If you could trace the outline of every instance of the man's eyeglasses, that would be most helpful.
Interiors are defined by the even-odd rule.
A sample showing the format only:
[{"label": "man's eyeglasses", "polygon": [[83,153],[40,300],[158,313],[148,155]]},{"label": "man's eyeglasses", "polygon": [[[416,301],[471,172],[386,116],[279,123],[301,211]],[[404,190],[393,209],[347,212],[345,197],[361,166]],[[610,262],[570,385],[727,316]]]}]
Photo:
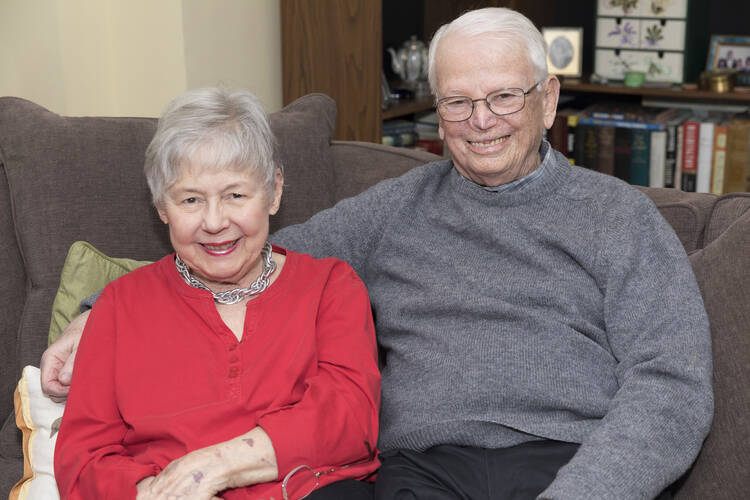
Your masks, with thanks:
[{"label": "man's eyeglasses", "polygon": [[437,111],[443,120],[449,122],[457,122],[464,121],[470,118],[474,111],[476,102],[485,101],[490,111],[497,116],[509,115],[520,111],[525,105],[525,97],[535,89],[541,89],[542,79],[527,90],[519,88],[507,88],[494,91],[488,94],[485,98],[479,99],[472,99],[466,96],[451,96],[440,99],[437,103]]}]

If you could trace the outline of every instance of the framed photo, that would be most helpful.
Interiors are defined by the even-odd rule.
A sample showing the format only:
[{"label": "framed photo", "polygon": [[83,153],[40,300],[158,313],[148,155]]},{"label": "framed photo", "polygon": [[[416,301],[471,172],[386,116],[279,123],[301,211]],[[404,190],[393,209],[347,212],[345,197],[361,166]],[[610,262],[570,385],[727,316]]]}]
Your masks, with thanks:
[{"label": "framed photo", "polygon": [[706,70],[729,69],[733,69],[738,71],[737,78],[738,83],[742,85],[750,85],[750,36],[724,35],[712,35],[709,49]]},{"label": "framed photo", "polygon": [[557,75],[576,77],[580,77],[582,69],[582,47],[583,27],[546,27],[541,30],[548,47],[547,65],[549,73]]}]

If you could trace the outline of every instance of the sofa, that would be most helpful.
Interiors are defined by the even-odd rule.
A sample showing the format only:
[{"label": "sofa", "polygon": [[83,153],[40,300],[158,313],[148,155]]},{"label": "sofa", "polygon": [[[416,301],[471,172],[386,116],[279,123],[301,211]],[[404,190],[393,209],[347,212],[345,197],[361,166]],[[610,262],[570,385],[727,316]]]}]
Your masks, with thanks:
[{"label": "sofa", "polygon": [[[13,392],[24,366],[37,365],[47,342],[51,309],[68,249],[77,240],[86,240],[107,255],[153,261],[170,251],[166,230],[155,214],[142,172],[143,155],[157,124],[154,118],[63,117],[21,98],[1,97],[0,102],[0,266],[3,278],[0,282],[0,493],[4,496],[23,473],[22,440],[14,422]],[[676,499],[744,498],[750,485],[750,193],[736,193],[718,196],[667,189],[643,188],[674,228],[691,259],[711,321],[714,360],[715,416],[712,430],[693,468],[679,481]],[[285,189],[280,212],[271,219],[272,230],[304,221],[311,215],[378,182],[436,158],[429,153],[368,143],[331,140],[337,108],[333,100],[321,94],[310,94],[270,115],[279,155],[285,169]]]}]

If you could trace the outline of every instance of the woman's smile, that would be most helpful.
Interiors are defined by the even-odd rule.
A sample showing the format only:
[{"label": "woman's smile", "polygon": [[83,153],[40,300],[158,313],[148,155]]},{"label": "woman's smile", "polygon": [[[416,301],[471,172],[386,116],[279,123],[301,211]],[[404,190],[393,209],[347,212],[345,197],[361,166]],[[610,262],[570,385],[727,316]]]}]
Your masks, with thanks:
[{"label": "woman's smile", "polygon": [[227,255],[235,250],[240,239],[236,239],[219,243],[200,243],[204,250],[211,255],[220,256]]}]

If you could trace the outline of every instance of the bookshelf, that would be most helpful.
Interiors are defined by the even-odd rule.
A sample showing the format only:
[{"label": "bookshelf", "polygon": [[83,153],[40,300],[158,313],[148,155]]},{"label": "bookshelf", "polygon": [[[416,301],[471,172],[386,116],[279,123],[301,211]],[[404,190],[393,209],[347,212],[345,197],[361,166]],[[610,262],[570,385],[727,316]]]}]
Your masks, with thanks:
[{"label": "bookshelf", "polygon": [[589,83],[583,83],[579,81],[573,81],[562,79],[561,84],[561,93],[584,94],[595,99],[605,99],[609,96],[632,96],[644,99],[653,99],[675,101],[684,101],[723,104],[737,104],[750,105],[750,92],[738,91],[723,93],[718,93],[705,90],[689,90],[677,86],[667,87],[629,87],[619,83],[611,83],[606,85]]},{"label": "bookshelf", "polygon": [[383,50],[389,46],[396,47],[414,33],[426,43],[438,27],[470,9],[488,6],[503,6],[516,9],[542,24],[555,24],[549,14],[557,10],[545,0],[411,0],[407,2],[399,0],[280,0],[281,21],[283,105],[288,104],[303,95],[313,92],[322,92],[332,97],[338,105],[334,139],[380,142],[382,120],[406,116],[432,108],[432,100],[427,98],[398,102],[384,111],[381,106],[381,73],[385,69],[388,78],[390,60]]},{"label": "bookshelf", "polygon": [[[426,42],[430,40],[436,28],[467,10],[487,6],[503,6],[519,10],[539,26],[582,26],[585,33],[594,34],[596,0],[582,0],[575,2],[556,2],[549,0],[385,0],[280,0],[282,44],[283,101],[285,105],[307,93],[322,92],[337,100],[338,110],[334,139],[380,142],[382,120],[403,117],[432,108],[431,99],[398,102],[384,111],[381,106],[381,72],[385,69],[387,78],[392,78],[386,47],[396,47],[413,35]],[[717,95],[706,91],[656,88],[633,89],[619,85],[600,85],[563,81],[563,93],[593,100],[614,98],[649,99],[711,103],[750,104],[750,95],[737,93]],[[709,34],[746,33],[746,20],[750,14],[750,2],[732,0],[721,8],[709,9],[704,19]],[[594,47],[593,36],[589,35],[583,39],[583,72],[593,72]],[[708,46],[708,35],[704,38],[695,35],[695,43],[703,49],[694,55],[698,61],[704,61]],[[691,0],[691,4],[708,5],[708,0]]]},{"label": "bookshelf", "polygon": [[382,119],[384,120],[396,118],[413,114],[419,112],[433,109],[434,101],[433,96],[426,96],[413,99],[402,100],[394,103],[392,105],[382,112]]}]

